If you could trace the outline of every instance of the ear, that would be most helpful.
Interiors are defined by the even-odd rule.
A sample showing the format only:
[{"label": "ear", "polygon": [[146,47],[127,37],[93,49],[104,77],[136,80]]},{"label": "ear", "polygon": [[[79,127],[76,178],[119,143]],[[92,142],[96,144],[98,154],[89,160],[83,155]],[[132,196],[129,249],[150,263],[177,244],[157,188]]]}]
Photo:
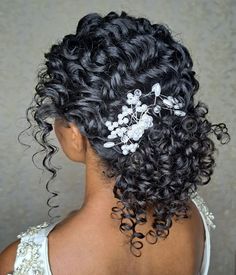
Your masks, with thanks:
[{"label": "ear", "polygon": [[71,129],[73,143],[76,147],[77,152],[80,152],[84,150],[86,151],[87,147],[86,137],[83,135],[81,133],[79,129],[73,122],[69,122],[69,125]]}]

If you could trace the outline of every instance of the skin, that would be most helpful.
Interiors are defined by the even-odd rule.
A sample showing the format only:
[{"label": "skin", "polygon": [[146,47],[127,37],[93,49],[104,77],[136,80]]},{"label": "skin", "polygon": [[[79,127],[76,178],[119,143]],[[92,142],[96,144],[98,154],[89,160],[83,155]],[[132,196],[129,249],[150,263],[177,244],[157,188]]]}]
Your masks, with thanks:
[{"label": "skin", "polygon": [[[48,237],[48,254],[51,270],[53,275],[72,275],[77,274],[90,275],[94,274],[99,275],[122,275],[120,274],[137,275],[171,275],[175,274],[182,275],[195,275],[200,268],[204,249],[204,228],[200,214],[191,199],[189,203],[191,210],[191,219],[176,221],[173,218],[173,224],[166,240],[159,239],[155,245],[148,244],[143,238],[142,256],[137,258],[132,255],[129,250],[129,246],[125,243],[128,239],[119,230],[120,221],[111,219],[110,215],[112,206],[116,206],[117,199],[115,199],[112,190],[114,185],[115,179],[109,179],[104,177],[102,173],[102,168],[98,164],[98,157],[91,148],[87,138],[82,135],[74,123],[68,123],[69,127],[65,127],[63,119],[55,119],[54,126],[54,130],[61,147],[66,156],[72,161],[85,164],[86,171],[85,182],[85,195],[83,204],[81,208],[74,211],[58,224],[50,233]],[[0,255],[0,275],[5,275],[13,269],[16,251],[17,246],[19,242],[15,241],[6,248]],[[147,213],[148,221],[145,225],[140,225],[135,228],[144,234],[151,228],[152,218],[151,213]]]}]

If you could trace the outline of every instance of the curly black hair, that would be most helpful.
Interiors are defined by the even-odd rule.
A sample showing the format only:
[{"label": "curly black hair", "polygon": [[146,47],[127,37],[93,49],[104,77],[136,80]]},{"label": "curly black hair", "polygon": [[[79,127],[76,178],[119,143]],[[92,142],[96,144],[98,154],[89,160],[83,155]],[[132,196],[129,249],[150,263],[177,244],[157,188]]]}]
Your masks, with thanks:
[{"label": "curly black hair", "polygon": [[[69,34],[56,44],[52,45],[49,52],[43,54],[46,59],[45,64],[38,72],[38,82],[35,88],[36,92],[26,112],[26,116],[30,126],[18,135],[18,140],[22,144],[19,137],[24,131],[33,128],[32,133],[35,139],[42,147],[41,152],[46,154],[43,160],[43,166],[53,174],[46,185],[47,191],[52,194],[47,203],[50,208],[48,212],[59,205],[50,205],[49,201],[59,193],[49,191],[48,185],[51,180],[55,178],[58,168],[51,164],[51,157],[58,151],[57,147],[49,143],[47,138],[53,128],[47,118],[61,118],[66,122],[75,122],[82,134],[87,137],[93,150],[99,157],[106,176],[116,178],[113,192],[118,201],[117,206],[112,207],[111,218],[120,219],[120,232],[129,233],[130,251],[136,256],[140,256],[143,243],[139,239],[145,238],[150,243],[156,243],[158,238],[166,238],[172,225],[172,219],[174,215],[178,218],[188,218],[188,209],[187,201],[200,185],[205,185],[210,181],[215,165],[214,153],[217,149],[209,134],[214,133],[222,145],[231,140],[225,123],[213,124],[206,118],[208,111],[208,106],[199,100],[196,104],[194,97],[199,88],[199,83],[192,68],[193,64],[190,54],[186,47],[173,37],[169,28],[166,24],[152,24],[147,18],[136,18],[122,11],[120,15],[113,11],[103,17],[97,13],[90,13],[81,18],[78,23],[75,34]],[[156,82],[160,83],[164,95],[173,96],[184,102],[186,115],[182,117],[173,115],[169,111],[161,110],[161,117],[153,114],[153,127],[147,129],[139,142],[139,148],[134,152],[128,155],[123,155],[119,146],[106,149],[103,145],[108,140],[109,131],[103,122],[107,120],[113,121],[117,119],[117,115],[125,103],[127,92],[139,88],[145,95]],[[145,235],[135,229],[136,225],[147,223],[147,209],[152,209],[153,220],[152,227]],[[152,104],[154,98],[146,97],[147,105]],[[31,122],[30,115],[36,123],[34,127]]]}]

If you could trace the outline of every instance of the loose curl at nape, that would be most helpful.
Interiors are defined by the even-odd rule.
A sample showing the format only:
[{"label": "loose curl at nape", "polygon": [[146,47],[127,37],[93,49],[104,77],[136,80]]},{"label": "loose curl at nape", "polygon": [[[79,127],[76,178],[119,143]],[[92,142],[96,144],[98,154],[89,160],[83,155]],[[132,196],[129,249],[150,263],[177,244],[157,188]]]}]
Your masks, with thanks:
[{"label": "loose curl at nape", "polygon": [[[112,209],[111,217],[120,220],[120,231],[129,235],[130,251],[136,256],[140,256],[143,245],[141,239],[145,238],[150,243],[156,243],[158,238],[166,238],[172,225],[172,217],[188,218],[187,211],[189,210],[187,202],[198,186],[205,185],[209,182],[215,166],[214,153],[217,149],[209,134],[213,133],[222,144],[229,142],[230,136],[225,123],[213,124],[206,118],[208,111],[208,106],[199,100],[196,104],[194,97],[199,88],[199,84],[192,69],[193,63],[188,50],[178,41],[174,39],[169,28],[163,24],[151,24],[147,18],[136,18],[123,11],[119,15],[115,12],[110,12],[103,17],[97,13],[90,13],[79,20],[75,34],[69,34],[56,44],[52,45],[49,52],[45,53],[45,65],[38,73],[38,82],[35,88],[36,92],[32,101],[26,112],[27,120],[30,125],[25,131],[32,128],[30,114],[36,123],[33,133],[34,138],[42,147],[41,151],[46,153],[42,164],[52,175],[47,184],[47,189],[52,195],[46,203],[51,207],[48,212],[59,205],[50,206],[49,201],[58,194],[49,190],[48,184],[56,176],[58,168],[51,164],[51,157],[59,150],[46,139],[53,129],[47,118],[62,118],[66,122],[74,122],[80,130],[88,139],[94,152],[99,156],[107,177],[115,177],[114,195],[119,201]],[[138,149],[131,154],[124,156],[119,147],[106,148],[102,145],[109,140],[106,138],[109,132],[103,121],[108,120],[112,121],[117,119],[117,115],[125,103],[127,93],[137,88],[141,89],[144,94],[149,92],[152,85],[157,82],[161,84],[163,94],[176,97],[185,103],[186,116],[178,117],[162,110],[161,118],[153,113],[153,127],[146,130],[140,141]],[[136,231],[136,225],[147,223],[147,212],[150,208],[153,218],[152,229],[145,234]],[[154,98],[146,97],[146,103],[150,104]]]}]

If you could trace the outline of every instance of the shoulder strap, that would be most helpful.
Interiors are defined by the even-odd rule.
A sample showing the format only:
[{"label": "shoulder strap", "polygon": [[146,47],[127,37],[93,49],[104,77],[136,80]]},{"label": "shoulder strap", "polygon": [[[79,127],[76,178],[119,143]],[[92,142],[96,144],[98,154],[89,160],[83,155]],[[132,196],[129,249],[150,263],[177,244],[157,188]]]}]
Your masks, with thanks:
[{"label": "shoulder strap", "polygon": [[42,232],[45,237],[47,237],[51,230],[52,232],[53,228],[61,221],[58,221],[48,224],[48,226],[44,228],[43,232]]},{"label": "shoulder strap", "polygon": [[193,201],[196,205],[201,213],[204,217],[207,224],[209,230],[217,228],[213,221],[214,220],[214,216],[212,212],[210,212],[208,207],[206,203],[202,197],[196,192],[191,196],[192,201]]},{"label": "shoulder strap", "polygon": [[211,247],[210,238],[210,228],[214,229],[217,227],[216,226],[213,222],[214,217],[212,213],[209,210],[205,202],[201,196],[196,192],[193,194],[192,201],[194,202],[198,209],[202,218],[204,224],[205,232],[205,242],[204,253],[202,261],[201,270],[199,275],[207,275],[209,270],[210,262]]},{"label": "shoulder strap", "polygon": [[21,241],[18,245],[16,253],[16,257],[14,265],[14,270],[13,275],[18,275],[25,274],[29,275],[40,274],[48,274],[45,265],[45,261],[43,256],[47,239],[45,236],[46,229],[51,228],[52,225],[46,222],[35,226],[31,226],[24,232],[20,233],[17,237]]}]

